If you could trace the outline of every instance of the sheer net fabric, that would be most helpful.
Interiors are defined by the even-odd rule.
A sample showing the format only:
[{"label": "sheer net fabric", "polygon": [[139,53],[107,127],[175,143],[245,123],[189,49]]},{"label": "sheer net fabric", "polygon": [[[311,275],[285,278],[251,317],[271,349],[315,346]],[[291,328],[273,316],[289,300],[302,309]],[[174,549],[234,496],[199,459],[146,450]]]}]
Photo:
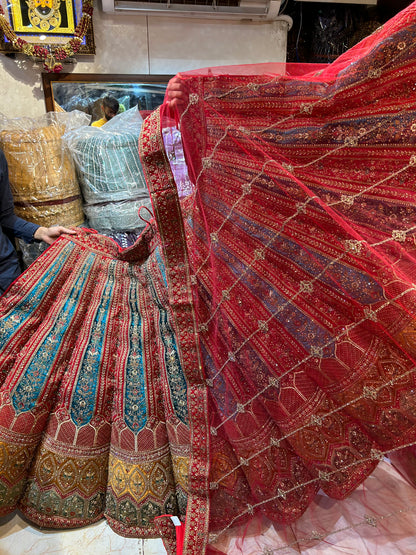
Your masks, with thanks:
[{"label": "sheer net fabric", "polygon": [[[167,266],[177,269],[181,256],[181,288],[187,283],[193,295],[179,294],[175,283],[170,283],[172,304],[178,323],[187,313],[190,335],[179,337],[190,353],[184,368],[190,387],[189,404],[194,440],[190,466],[186,548],[197,553],[195,529],[209,529],[211,542],[221,542],[227,533],[260,517],[283,526],[297,521],[321,490],[332,499],[344,499],[358,487],[386,455],[414,444],[416,431],[415,346],[415,207],[416,143],[415,54],[416,8],[414,4],[328,67],[272,66],[214,68],[180,74],[188,101],[183,113],[174,115],[179,123],[193,190],[178,203],[176,189],[161,151],[160,130],[172,125],[172,115],[166,106],[146,120],[141,145],[142,158],[151,188]],[[173,254],[169,212],[180,220],[178,239],[186,242],[186,248]],[[189,344],[193,334],[196,338],[192,353]]]}]

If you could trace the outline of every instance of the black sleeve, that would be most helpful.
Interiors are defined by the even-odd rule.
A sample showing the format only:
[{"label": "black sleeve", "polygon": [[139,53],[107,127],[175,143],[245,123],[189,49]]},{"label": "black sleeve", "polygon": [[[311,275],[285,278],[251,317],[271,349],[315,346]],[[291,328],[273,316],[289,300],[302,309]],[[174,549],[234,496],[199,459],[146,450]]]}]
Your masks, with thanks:
[{"label": "black sleeve", "polygon": [[6,159],[4,154],[0,149],[0,224],[6,233],[23,239],[27,242],[32,242],[34,233],[38,229],[38,225],[29,222],[15,215],[13,200],[8,177],[8,168]]}]

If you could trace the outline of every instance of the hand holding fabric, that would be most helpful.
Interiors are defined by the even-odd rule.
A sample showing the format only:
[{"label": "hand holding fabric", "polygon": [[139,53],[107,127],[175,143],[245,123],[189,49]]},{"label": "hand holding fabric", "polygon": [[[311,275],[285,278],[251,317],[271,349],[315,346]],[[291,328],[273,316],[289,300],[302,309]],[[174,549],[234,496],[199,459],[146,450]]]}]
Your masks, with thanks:
[{"label": "hand holding fabric", "polygon": [[48,228],[44,227],[40,227],[35,231],[34,235],[34,239],[45,242],[50,245],[61,235],[65,233],[68,234],[75,235],[77,232],[74,230],[69,229],[62,226],[53,226]]},{"label": "hand holding fabric", "polygon": [[183,112],[188,102],[189,93],[188,92],[184,80],[179,77],[180,76],[176,76],[169,81],[166,91],[166,97],[169,108],[173,111],[177,109],[180,115]]}]

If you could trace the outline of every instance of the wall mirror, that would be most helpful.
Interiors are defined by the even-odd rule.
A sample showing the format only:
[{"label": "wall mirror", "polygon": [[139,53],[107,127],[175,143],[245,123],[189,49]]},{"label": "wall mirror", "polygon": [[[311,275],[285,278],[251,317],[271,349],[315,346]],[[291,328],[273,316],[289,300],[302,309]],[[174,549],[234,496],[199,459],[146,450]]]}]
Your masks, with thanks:
[{"label": "wall mirror", "polygon": [[110,94],[119,100],[121,112],[137,106],[144,117],[163,103],[167,83],[172,76],[168,75],[127,75],[67,73],[53,74],[43,73],[42,77],[46,109],[48,111],[69,111],[77,109],[85,112],[91,115],[93,120],[101,118],[100,109],[102,95]]}]

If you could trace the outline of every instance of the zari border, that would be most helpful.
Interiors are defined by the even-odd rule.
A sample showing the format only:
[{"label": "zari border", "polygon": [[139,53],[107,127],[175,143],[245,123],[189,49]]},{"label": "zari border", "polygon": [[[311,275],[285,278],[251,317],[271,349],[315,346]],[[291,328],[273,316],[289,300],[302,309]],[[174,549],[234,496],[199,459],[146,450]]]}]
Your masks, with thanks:
[{"label": "zari border", "polygon": [[161,125],[161,107],[144,120],[139,141],[139,152],[150,193],[161,242],[166,269],[170,302],[175,318],[182,363],[188,386],[188,406],[190,423],[191,453],[189,466],[188,497],[183,555],[201,555],[205,553],[208,536],[209,512],[208,478],[209,468],[209,445],[208,398],[206,385],[201,364],[196,319],[192,294],[186,241],[181,209],[176,186],[164,148]]}]

